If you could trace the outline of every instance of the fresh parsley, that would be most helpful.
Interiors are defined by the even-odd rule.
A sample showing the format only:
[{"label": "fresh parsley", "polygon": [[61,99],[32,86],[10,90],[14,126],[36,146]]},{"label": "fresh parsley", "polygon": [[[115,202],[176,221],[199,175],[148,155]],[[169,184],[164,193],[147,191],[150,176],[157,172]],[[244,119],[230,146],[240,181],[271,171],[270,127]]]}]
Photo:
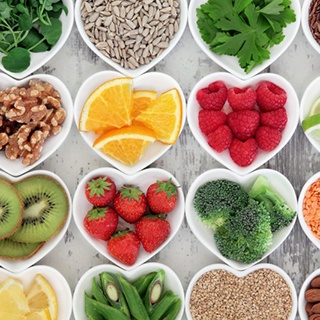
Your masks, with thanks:
[{"label": "fresh parsley", "polygon": [[25,70],[29,67],[31,60],[31,56],[30,52],[41,52],[50,50],[56,43],[59,39],[62,33],[62,24],[59,18],[63,10],[67,15],[68,11],[62,0],[0,0],[0,52],[4,54],[2,59],[2,63],[5,69],[12,72],[21,72]]},{"label": "fresh parsley", "polygon": [[237,57],[240,65],[247,74],[256,66],[260,64],[271,56],[269,49],[273,46],[281,43],[284,38],[283,29],[289,24],[296,21],[295,13],[291,7],[291,0],[209,0],[197,9],[197,25],[203,40],[208,44],[211,51],[220,55],[227,55]]}]

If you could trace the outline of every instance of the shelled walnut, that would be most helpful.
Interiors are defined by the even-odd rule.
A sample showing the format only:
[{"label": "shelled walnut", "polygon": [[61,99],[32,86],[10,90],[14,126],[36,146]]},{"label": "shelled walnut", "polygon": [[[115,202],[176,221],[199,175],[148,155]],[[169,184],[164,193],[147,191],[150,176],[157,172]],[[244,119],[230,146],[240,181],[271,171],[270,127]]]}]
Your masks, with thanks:
[{"label": "shelled walnut", "polygon": [[66,118],[66,112],[62,105],[60,94],[50,83],[37,79],[31,79],[26,87],[13,87],[0,91],[0,150],[4,151],[7,158],[14,160],[21,158],[24,165],[30,165],[39,159],[45,140],[50,136],[58,134],[62,130],[62,125]]}]

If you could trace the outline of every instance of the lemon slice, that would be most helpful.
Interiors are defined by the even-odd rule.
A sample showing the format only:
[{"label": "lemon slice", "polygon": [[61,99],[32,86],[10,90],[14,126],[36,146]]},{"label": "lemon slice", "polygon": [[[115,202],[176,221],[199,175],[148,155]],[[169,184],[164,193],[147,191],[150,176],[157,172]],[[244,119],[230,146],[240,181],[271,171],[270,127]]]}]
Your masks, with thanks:
[{"label": "lemon slice", "polygon": [[48,308],[40,311],[36,311],[29,314],[27,316],[25,319],[28,320],[51,320],[50,310]]}]

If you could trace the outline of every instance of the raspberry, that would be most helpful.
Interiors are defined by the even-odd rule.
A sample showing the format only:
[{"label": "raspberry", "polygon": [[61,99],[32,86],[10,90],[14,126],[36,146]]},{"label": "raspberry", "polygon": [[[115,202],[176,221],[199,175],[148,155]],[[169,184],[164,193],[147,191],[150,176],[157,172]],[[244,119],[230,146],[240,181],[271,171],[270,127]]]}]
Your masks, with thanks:
[{"label": "raspberry", "polygon": [[281,88],[275,84],[269,81],[264,81],[259,84],[256,90],[257,94],[257,103],[261,110],[262,111],[268,111],[275,110],[284,106],[287,100],[287,95],[285,91]]},{"label": "raspberry", "polygon": [[278,129],[281,133],[283,131],[286,126],[288,119],[286,109],[283,107],[280,108],[272,111],[260,113],[260,124],[263,126],[267,126]]},{"label": "raspberry", "polygon": [[256,140],[259,148],[265,151],[271,151],[276,148],[279,144],[281,140],[281,132],[277,129],[266,126],[262,126],[260,127],[259,127],[256,133]]},{"label": "raspberry", "polygon": [[217,81],[212,83],[211,83],[208,87],[200,89],[197,93],[196,98],[201,108],[205,109],[206,110],[221,110],[223,107],[226,101],[227,97],[227,88],[223,81]]},{"label": "raspberry", "polygon": [[242,110],[240,111],[234,111],[228,114],[227,123],[235,136],[237,138],[244,141],[250,138],[253,138],[259,125],[259,118],[260,118],[258,110]]},{"label": "raspberry", "polygon": [[256,141],[253,137],[244,142],[238,139],[234,138],[231,143],[229,150],[230,154],[230,156],[237,165],[244,167],[249,166],[255,159],[258,153],[258,146]]},{"label": "raspberry", "polygon": [[255,106],[256,102],[256,97],[257,95],[255,90],[251,87],[246,88],[242,89],[237,87],[233,87],[228,90],[227,99],[230,106],[234,111],[240,110],[251,109]]},{"label": "raspberry", "polygon": [[226,123],[227,119],[227,115],[223,112],[222,111],[210,110],[200,110],[198,117],[198,121],[199,125],[201,131],[206,135],[214,131],[220,126]]},{"label": "raspberry", "polygon": [[230,145],[233,138],[233,135],[230,129],[227,125],[222,125],[208,135],[208,144],[216,151],[220,153],[229,148]]}]

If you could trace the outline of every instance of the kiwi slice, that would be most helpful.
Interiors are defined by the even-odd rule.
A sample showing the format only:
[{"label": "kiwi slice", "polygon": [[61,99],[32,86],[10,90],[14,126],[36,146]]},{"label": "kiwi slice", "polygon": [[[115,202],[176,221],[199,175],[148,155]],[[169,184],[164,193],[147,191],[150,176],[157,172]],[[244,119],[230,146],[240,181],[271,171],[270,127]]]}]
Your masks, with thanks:
[{"label": "kiwi slice", "polygon": [[64,189],[60,183],[54,179],[45,175],[34,175],[23,179],[13,185],[21,196],[24,207],[24,212],[21,226],[10,238],[13,240],[28,243],[37,243],[46,241],[56,234],[64,224],[67,218],[69,210],[69,204],[67,195]]},{"label": "kiwi slice", "polygon": [[18,229],[21,224],[23,213],[23,205],[21,197],[11,183],[6,180],[0,179],[0,239],[8,237],[14,233]]},{"label": "kiwi slice", "polygon": [[15,260],[21,260],[26,259],[30,257],[36,253],[42,246],[45,243],[27,243],[17,242],[7,238],[5,239],[0,240],[0,258],[10,259]]}]

